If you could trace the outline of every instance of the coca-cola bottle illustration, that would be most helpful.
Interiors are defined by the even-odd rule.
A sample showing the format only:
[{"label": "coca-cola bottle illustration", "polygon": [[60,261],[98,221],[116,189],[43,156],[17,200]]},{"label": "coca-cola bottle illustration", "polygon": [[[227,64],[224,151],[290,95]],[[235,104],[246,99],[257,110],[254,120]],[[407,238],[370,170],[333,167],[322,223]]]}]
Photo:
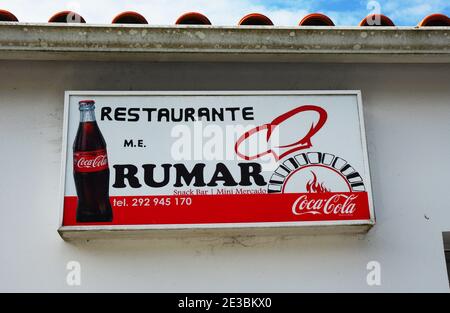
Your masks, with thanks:
[{"label": "coca-cola bottle illustration", "polygon": [[76,218],[77,222],[81,223],[94,222],[111,222],[113,218],[112,209],[109,198],[109,185],[110,173],[107,155],[106,144],[95,118],[95,102],[91,100],[84,100],[79,102],[80,118],[80,122],[76,137],[73,146],[73,155],[74,177],[78,199]]}]

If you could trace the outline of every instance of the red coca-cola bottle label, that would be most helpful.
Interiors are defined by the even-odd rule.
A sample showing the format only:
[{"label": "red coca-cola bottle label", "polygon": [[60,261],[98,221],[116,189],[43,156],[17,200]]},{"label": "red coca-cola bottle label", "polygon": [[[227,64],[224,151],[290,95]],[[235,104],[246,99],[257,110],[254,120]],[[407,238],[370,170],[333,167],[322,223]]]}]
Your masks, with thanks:
[{"label": "red coca-cola bottle label", "polygon": [[74,171],[79,172],[96,172],[104,170],[108,168],[108,161],[106,149],[100,149],[102,150],[89,151],[85,152],[79,151],[81,152],[74,152],[73,163],[74,161]]}]

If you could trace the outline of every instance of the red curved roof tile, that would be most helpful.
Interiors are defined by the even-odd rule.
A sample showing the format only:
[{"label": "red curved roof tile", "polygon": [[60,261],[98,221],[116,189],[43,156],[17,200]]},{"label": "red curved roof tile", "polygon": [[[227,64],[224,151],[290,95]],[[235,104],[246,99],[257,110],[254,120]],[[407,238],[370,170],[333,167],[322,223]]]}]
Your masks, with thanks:
[{"label": "red curved roof tile", "polygon": [[300,21],[299,25],[302,26],[335,26],[334,22],[327,16],[321,13],[311,13],[306,16]]},{"label": "red curved roof tile", "polygon": [[188,12],[179,17],[175,23],[175,24],[180,25],[211,25],[211,23],[209,19],[204,15],[200,13],[196,12]]},{"label": "red curved roof tile", "polygon": [[148,23],[144,16],[136,12],[132,11],[127,11],[125,12],[120,13],[112,20],[112,24],[148,24]]},{"label": "red curved roof tile", "polygon": [[373,14],[366,16],[359,24],[359,26],[395,26],[394,22],[388,17],[384,15],[380,14]]},{"label": "red curved roof tile", "polygon": [[55,14],[50,18],[48,22],[51,23],[86,23],[85,19],[82,16],[75,12],[71,11],[62,11]]},{"label": "red curved roof tile", "polygon": [[[196,12],[188,12],[179,17],[175,23],[178,25],[211,25],[211,21],[203,14]],[[112,21],[113,24],[148,24],[146,18],[138,12],[128,11],[118,14]],[[299,24],[301,26],[335,26],[334,22],[327,16],[321,13],[311,13],[304,17]],[[55,14],[49,19],[48,23],[86,23],[85,19],[74,11],[63,11]],[[437,13],[426,16],[418,25],[420,27],[435,26],[450,27],[450,18],[444,14]],[[365,17],[359,24],[359,26],[395,26],[392,20],[387,16],[380,14],[372,14]],[[260,13],[252,13],[245,16],[239,21],[238,25],[265,25],[270,26],[274,25],[270,18]],[[0,22],[18,22],[17,17],[9,11],[0,9]]]},{"label": "red curved roof tile", "polygon": [[238,25],[263,25],[270,26],[274,25],[272,21],[266,16],[262,14],[258,13],[250,13],[243,17],[238,23]]},{"label": "red curved roof tile", "polygon": [[3,22],[18,22],[18,20],[16,16],[10,12],[5,10],[1,10],[0,8],[0,21]]}]

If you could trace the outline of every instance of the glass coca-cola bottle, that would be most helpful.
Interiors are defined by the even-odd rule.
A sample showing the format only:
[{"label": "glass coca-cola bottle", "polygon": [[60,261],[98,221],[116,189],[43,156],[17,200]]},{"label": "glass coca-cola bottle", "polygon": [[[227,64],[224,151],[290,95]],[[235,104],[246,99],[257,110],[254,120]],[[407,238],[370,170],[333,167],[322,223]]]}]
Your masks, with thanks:
[{"label": "glass coca-cola bottle", "polygon": [[95,102],[92,100],[84,100],[79,102],[80,118],[80,122],[76,137],[73,146],[73,155],[74,177],[78,200],[76,218],[77,222],[81,223],[96,222],[111,222],[113,218],[112,209],[109,198],[109,185],[110,173],[107,155],[106,144],[95,118]]}]

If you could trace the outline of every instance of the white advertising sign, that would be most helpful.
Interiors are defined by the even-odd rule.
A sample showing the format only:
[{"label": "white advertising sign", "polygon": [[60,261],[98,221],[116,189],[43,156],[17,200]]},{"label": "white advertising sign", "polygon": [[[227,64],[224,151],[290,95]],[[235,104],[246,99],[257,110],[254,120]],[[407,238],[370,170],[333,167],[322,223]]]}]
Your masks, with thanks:
[{"label": "white advertising sign", "polygon": [[63,153],[62,232],[66,230],[215,228],[266,227],[291,227],[331,225],[374,225],[374,219],[361,99],[359,91],[207,92],[106,92],[79,91],[66,93]]}]

